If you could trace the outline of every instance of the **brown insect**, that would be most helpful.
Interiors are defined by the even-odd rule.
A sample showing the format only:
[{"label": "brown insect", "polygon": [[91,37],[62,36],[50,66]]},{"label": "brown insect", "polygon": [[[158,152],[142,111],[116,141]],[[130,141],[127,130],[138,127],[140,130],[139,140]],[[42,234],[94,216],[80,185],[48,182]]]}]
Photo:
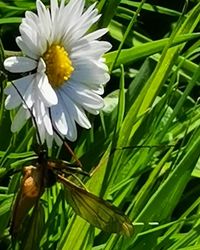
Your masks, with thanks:
[{"label": "brown insect", "polygon": [[[67,178],[73,174],[78,173],[89,176],[89,174],[81,169],[81,168],[61,160],[54,160],[48,159],[46,151],[42,147],[40,142],[38,153],[38,159],[35,164],[24,168],[20,189],[17,195],[14,205],[12,214],[10,231],[12,236],[16,238],[24,219],[25,215],[29,213],[30,209],[38,205],[39,200],[46,188],[51,187],[57,181],[64,185],[66,192],[66,197],[69,204],[74,210],[76,214],[80,216],[92,225],[110,233],[118,233],[129,237],[133,231],[133,226],[129,218],[113,205],[99,197],[89,192],[82,187],[76,185]],[[35,124],[38,140],[41,141],[39,135],[36,122],[35,121],[31,111],[24,101],[24,103],[29,110]],[[20,93],[14,84],[13,84],[21,98],[24,100]],[[70,151],[76,160],[77,160],[70,148]]]},{"label": "brown insect", "polygon": [[21,229],[25,216],[30,210],[32,208],[38,204],[39,200],[46,188],[51,187],[57,181],[63,184],[65,188],[67,202],[74,209],[75,213],[87,221],[92,225],[110,233],[118,233],[129,237],[133,231],[133,226],[128,217],[124,214],[116,207],[110,203],[80,187],[75,184],[66,178],[75,173],[80,173],[89,176],[89,174],[76,166],[60,160],[53,160],[47,159],[45,153],[41,152],[35,165],[24,167],[23,172],[23,177],[21,181],[20,189],[18,193],[14,204],[11,222],[10,232],[13,237],[17,236]]}]

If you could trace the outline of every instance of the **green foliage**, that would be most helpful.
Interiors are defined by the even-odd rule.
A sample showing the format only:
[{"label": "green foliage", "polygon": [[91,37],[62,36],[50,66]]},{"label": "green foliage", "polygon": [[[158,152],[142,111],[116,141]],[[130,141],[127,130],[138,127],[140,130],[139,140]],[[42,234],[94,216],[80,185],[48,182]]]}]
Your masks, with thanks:
[{"label": "green foliage", "polygon": [[[78,141],[72,145],[85,170],[93,172],[91,178],[82,178],[86,188],[93,193],[110,201],[126,213],[134,224],[134,234],[128,238],[119,235],[106,233],[94,228],[87,222],[75,214],[65,199],[64,190],[58,183],[44,193],[37,208],[27,216],[21,236],[22,246],[16,241],[11,247],[11,238],[8,231],[12,208],[13,200],[19,188],[22,167],[31,163],[36,157],[31,147],[33,142],[32,138],[34,131],[29,123],[17,134],[12,134],[9,129],[14,113],[4,109],[5,97],[2,90],[6,85],[7,77],[2,63],[9,50],[15,50],[14,38],[10,47],[6,44],[11,33],[18,27],[25,10],[35,10],[35,1],[10,1],[0,0],[0,32],[2,43],[0,54],[0,99],[0,249],[45,249],[82,250],[87,249],[124,250],[128,249],[141,250],[153,249],[172,250],[178,249],[187,250],[200,249],[199,241],[200,229],[199,211],[200,201],[199,197],[200,185],[199,179],[200,137],[200,118],[199,97],[200,69],[198,64],[199,58],[199,39],[200,3],[196,1],[180,1],[185,8],[177,10],[169,5],[157,6],[150,2],[99,0],[97,6],[102,15],[102,19],[93,29],[101,27],[108,27],[109,33],[105,36],[113,44],[113,49],[105,57],[111,72],[111,81],[106,85],[105,106],[99,117],[91,117],[94,121],[94,127],[89,131],[81,130]],[[146,24],[153,20],[154,15],[158,15],[161,23],[169,22],[164,34],[161,28],[152,31]],[[49,155],[70,159],[66,152],[55,147]],[[152,221],[158,224],[152,225]]]}]

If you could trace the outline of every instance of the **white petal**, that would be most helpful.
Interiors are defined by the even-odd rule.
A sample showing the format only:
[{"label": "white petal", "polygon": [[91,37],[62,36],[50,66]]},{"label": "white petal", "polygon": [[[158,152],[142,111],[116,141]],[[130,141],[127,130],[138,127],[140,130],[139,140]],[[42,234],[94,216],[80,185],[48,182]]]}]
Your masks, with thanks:
[{"label": "white petal", "polygon": [[38,100],[36,100],[35,105],[33,107],[33,112],[35,119],[36,123],[35,126],[36,124],[36,129],[38,130],[40,137],[41,142],[44,143],[46,133],[45,126],[43,122],[42,113],[43,112],[41,104],[41,103],[43,103]]},{"label": "white petal", "polygon": [[21,24],[20,27],[20,31],[22,39],[24,43],[29,49],[30,50],[32,50],[34,54],[38,56],[42,54],[42,52],[43,52],[40,44],[40,40],[37,35],[35,31],[33,30],[34,29],[30,30],[30,27],[24,27],[26,26]]},{"label": "white petal", "polygon": [[70,80],[76,82],[84,83],[87,85],[92,86],[96,86],[108,82],[110,78],[108,73],[101,69],[102,68],[94,67],[92,69],[88,63],[85,67],[82,65],[76,67],[75,65],[75,70],[72,75]]},{"label": "white petal", "polygon": [[97,89],[96,89],[91,90],[95,93],[99,95],[103,95],[104,93],[104,87],[105,86],[101,85],[100,86],[99,85]]},{"label": "white petal", "polygon": [[48,134],[52,136],[53,134],[53,130],[51,120],[49,115],[49,111],[48,108],[46,108],[44,103],[42,101],[38,100],[37,101],[37,110],[39,118],[38,121],[39,125],[40,123],[44,125],[43,131],[44,129]]},{"label": "white petal", "polygon": [[57,129],[62,135],[66,135],[68,130],[68,127],[65,116],[63,109],[63,107],[60,102],[60,99],[59,102],[57,105],[51,107],[51,115],[53,122],[55,125]]},{"label": "white petal", "polygon": [[37,73],[36,81],[38,85],[38,91],[40,95],[41,100],[44,102],[46,107],[51,107],[49,106],[56,105],[58,103],[58,99],[56,94],[54,90],[51,86],[48,81],[48,79],[45,73]]},{"label": "white petal", "polygon": [[[5,102],[6,108],[7,109],[11,109],[15,108],[20,105],[20,103],[26,102],[26,99],[25,94],[30,85],[32,85],[32,82],[34,78],[34,75],[28,75],[28,76],[21,78],[12,82],[16,86],[14,87],[11,83],[4,91],[5,94],[9,95]],[[20,92],[20,96],[19,94]]]},{"label": "white petal", "polygon": [[74,0],[70,1],[66,7],[67,10],[68,8],[70,12],[69,21],[70,22],[72,23],[72,19],[74,22],[74,20],[78,21],[77,20],[81,15],[83,11],[85,3],[85,0]]},{"label": "white petal", "polygon": [[30,11],[26,11],[25,13],[25,17],[27,18],[23,18],[23,22],[24,22],[30,25],[30,24],[34,26],[31,27],[32,29],[37,27],[38,21],[38,16],[34,13]]},{"label": "white petal", "polygon": [[[65,136],[66,136],[67,139],[71,141],[75,141],[77,137],[77,134],[76,125],[74,121],[70,116],[66,108],[64,103],[63,103],[62,99],[59,99],[59,107],[58,105],[51,107],[52,113],[52,118],[59,133],[60,133]],[[58,108],[62,111],[63,112],[59,112]],[[66,130],[67,128],[67,132]]]},{"label": "white petal", "polygon": [[40,73],[42,72],[43,74],[46,70],[46,65],[43,59],[41,57],[38,63],[37,72]]},{"label": "white petal", "polygon": [[56,42],[60,41],[61,37],[63,39],[70,29],[79,19],[82,13],[84,6],[84,0],[72,0],[74,1],[69,1],[69,2],[65,7],[64,9],[60,8],[54,13],[54,17],[52,25],[53,25],[52,32],[53,39],[52,40]]},{"label": "white petal", "polygon": [[57,0],[50,0],[51,11],[51,15],[52,21],[54,21],[56,14],[56,12],[58,8],[58,4]]},{"label": "white petal", "polygon": [[75,41],[76,41],[82,37],[92,25],[93,24],[100,18],[100,15],[97,16],[98,12],[97,8],[93,10],[96,4],[94,4],[88,8],[83,14],[80,18],[77,18],[71,27],[65,35],[63,39],[64,43],[68,43],[71,44]]},{"label": "white petal", "polygon": [[103,108],[104,104],[104,102],[102,98],[98,95],[90,90],[78,84],[68,84],[67,86],[62,88],[62,89],[73,101],[77,103],[85,109],[88,107],[89,108],[98,110],[98,111]]},{"label": "white petal", "polygon": [[52,136],[53,134],[53,129],[51,121],[49,114],[49,112],[48,107],[47,109],[42,101],[40,104],[40,110],[42,119],[42,123],[43,123],[46,129],[46,132],[50,135]]},{"label": "white petal", "polygon": [[43,120],[44,122],[47,133],[51,136],[53,135],[53,129],[51,120],[49,116],[50,115],[45,115]]},{"label": "white petal", "polygon": [[24,107],[28,108],[27,107],[27,105],[29,109],[30,108],[33,106],[35,99],[35,92],[33,84],[34,82],[33,80],[29,85],[29,86],[26,91],[23,97],[25,102]]},{"label": "white petal", "polygon": [[39,132],[40,140],[39,142],[38,140],[39,144],[41,140],[42,145],[43,144],[45,140],[46,130],[45,132],[45,127],[43,123],[39,124],[38,124],[37,128]]},{"label": "white petal", "polygon": [[[54,136],[48,135],[50,134],[46,133],[46,143],[48,148],[51,149],[52,147]],[[57,144],[58,144],[58,143],[57,142]]]},{"label": "white petal", "polygon": [[68,112],[73,119],[81,126],[87,129],[91,128],[91,125],[88,119],[85,114],[84,110],[79,106],[74,103],[68,96],[69,95],[66,95],[64,91],[60,91],[60,94],[62,99],[65,104],[66,109],[67,107]]},{"label": "white petal", "polygon": [[40,32],[44,35],[42,36],[43,40],[42,43],[44,47],[43,49],[45,50],[47,45],[46,41],[49,41],[49,39],[51,31],[52,26],[51,25],[51,20],[50,16],[49,9],[46,9],[45,5],[40,1],[39,0],[36,2],[38,15],[40,21],[39,24]]},{"label": "white petal", "polygon": [[25,57],[17,57],[13,56],[15,57],[11,57],[7,58],[4,62],[4,65],[5,69],[11,72],[16,73],[26,72],[31,71],[37,67],[37,62],[35,60]]},{"label": "white petal", "polygon": [[112,46],[111,45],[109,42],[103,41],[96,41],[86,42],[86,40],[81,40],[81,44],[74,48],[73,49],[70,55],[71,59],[75,59],[79,57],[84,57],[89,58],[87,57],[94,58],[99,58],[105,53],[110,50]]},{"label": "white petal", "polygon": [[64,3],[66,1],[62,0],[59,9],[58,6],[57,0],[51,0],[51,17],[52,23],[51,32],[51,36],[48,42],[50,46],[53,43],[59,43],[62,36],[64,36],[65,31],[67,24],[68,26],[68,21],[66,24],[66,18],[62,18],[64,17],[68,17],[69,15],[70,14],[65,11],[67,7],[68,5],[69,7],[69,3],[65,8]]},{"label": "white petal", "polygon": [[[21,36],[23,41],[29,49],[33,51],[35,55],[41,55],[45,52],[47,44],[47,38],[46,38],[49,34],[49,30],[50,28],[48,22],[50,22],[45,20],[45,25],[43,24],[44,20],[40,20],[40,18],[35,14],[31,12],[26,12],[26,18],[22,19],[22,22],[19,29],[20,29]],[[50,15],[49,18],[50,20]]]},{"label": "white petal", "polygon": [[5,101],[5,107],[7,110],[11,110],[19,106],[21,103],[22,102],[20,96],[17,94],[12,97],[11,95],[8,95]]},{"label": "white petal", "polygon": [[67,133],[66,138],[71,141],[75,141],[77,138],[77,130],[76,126],[75,121],[71,119],[70,115],[68,114],[67,110],[65,110],[65,114],[67,121],[68,125],[68,129],[69,128]]},{"label": "white petal", "polygon": [[18,36],[16,39],[16,42],[19,48],[22,50],[23,54],[29,56],[29,57],[34,59],[38,59],[39,55],[35,54],[34,51],[30,50],[30,49],[24,42],[21,37],[22,36]]},{"label": "white petal", "polygon": [[108,29],[107,28],[104,28],[100,29],[88,34],[81,39],[86,39],[88,41],[92,41],[97,39],[101,37],[108,32]]},{"label": "white petal", "polygon": [[11,126],[11,130],[13,133],[18,131],[21,130],[21,129],[24,125],[25,124],[27,119],[30,117],[30,113],[22,107],[18,110],[18,111],[13,121]]},{"label": "white petal", "polygon": [[94,115],[98,115],[99,114],[99,110],[93,109],[87,106],[85,106],[84,109],[89,113]]},{"label": "white petal", "polygon": [[62,146],[64,138],[63,139],[62,141],[60,137],[58,137],[58,136],[55,132],[54,134],[54,138],[56,143],[60,148]]},{"label": "white petal", "polygon": [[[63,108],[62,107],[65,117],[65,121],[66,119],[68,129],[67,131],[66,138],[71,141],[75,141],[77,137],[77,131],[75,122],[73,118],[69,112],[68,113],[68,109],[65,103],[62,98],[59,98],[60,104]],[[60,131],[61,132],[59,128],[60,127],[57,127],[58,131]]]},{"label": "white petal", "polygon": [[43,3],[37,2],[39,10],[39,14],[38,16],[30,11],[26,12],[26,18],[22,19],[22,22],[20,26],[20,32],[23,40],[29,48],[30,49],[34,51],[34,53],[42,55],[46,49],[48,37],[50,33],[50,21],[51,23],[50,17],[49,10],[45,10],[45,12],[43,15],[43,10],[40,10],[46,7],[41,7]]},{"label": "white petal", "polygon": [[40,74],[40,72],[44,73],[46,70],[46,65],[43,59],[41,58],[40,58],[38,63],[37,72],[39,72]]}]

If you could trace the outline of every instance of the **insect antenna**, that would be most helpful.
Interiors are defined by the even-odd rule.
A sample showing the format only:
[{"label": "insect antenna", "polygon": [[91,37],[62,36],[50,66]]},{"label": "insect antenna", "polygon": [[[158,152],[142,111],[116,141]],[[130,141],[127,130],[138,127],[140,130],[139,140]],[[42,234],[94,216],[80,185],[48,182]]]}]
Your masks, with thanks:
[{"label": "insect antenna", "polygon": [[[27,109],[30,113],[32,119],[35,126],[36,132],[36,137],[39,143],[39,147],[35,151],[38,156],[37,164],[26,166],[23,169],[23,175],[19,189],[13,206],[10,227],[10,232],[12,241],[21,236],[19,233],[22,229],[21,227],[23,223],[25,216],[29,213],[30,209],[34,208],[33,212],[34,211],[38,210],[39,202],[40,198],[44,192],[45,188],[45,177],[47,170],[47,155],[46,150],[43,150],[41,137],[40,136],[38,126],[32,110],[27,104],[23,96],[18,89],[15,84],[11,81],[12,86],[14,87],[24,104]],[[33,219],[34,213],[31,214]]]},{"label": "insect antenna", "polygon": [[150,148],[148,149],[155,148],[168,148],[176,146],[174,145],[131,145],[129,146],[116,147],[112,149],[114,150],[112,151],[119,150],[133,149],[136,148]]},{"label": "insect antenna", "polygon": [[[83,167],[80,161],[76,155],[73,151],[68,144],[64,138],[63,140],[63,138],[58,132],[54,126],[53,125],[53,130],[59,138],[63,143],[64,145],[72,156],[75,161],[80,168],[84,168]],[[50,118],[51,116],[51,111],[50,113]],[[51,119],[52,121],[52,118]]]},{"label": "insect antenna", "polygon": [[42,143],[39,133],[39,131],[36,120],[32,111],[29,107],[24,99],[24,98],[14,83],[11,81],[11,83],[19,95],[23,102],[26,107],[30,113],[31,116],[33,120],[34,126],[35,124],[36,131],[36,135],[38,139],[40,145],[42,145]]}]

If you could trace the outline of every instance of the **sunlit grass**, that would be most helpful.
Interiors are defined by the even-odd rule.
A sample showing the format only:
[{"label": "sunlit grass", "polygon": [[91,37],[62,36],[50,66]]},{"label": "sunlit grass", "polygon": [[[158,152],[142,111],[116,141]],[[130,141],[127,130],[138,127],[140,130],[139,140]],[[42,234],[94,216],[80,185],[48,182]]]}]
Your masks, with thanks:
[{"label": "sunlit grass", "polygon": [[[75,214],[65,200],[64,191],[58,183],[47,190],[42,197],[38,211],[31,217],[34,221],[32,228],[26,219],[22,236],[26,240],[23,247],[18,249],[93,249],[120,250],[132,249],[136,250],[165,249],[200,249],[199,238],[200,233],[199,210],[199,196],[200,186],[199,181],[200,131],[199,86],[200,82],[199,55],[199,34],[197,29],[199,25],[200,15],[200,4],[196,1],[189,1],[189,6],[185,5],[184,12],[167,6],[163,7],[146,4],[142,5],[134,1],[100,0],[98,6],[103,16],[97,27],[109,27],[109,32],[105,37],[113,44],[113,50],[106,55],[107,65],[112,69],[110,82],[106,85],[105,106],[99,117],[90,117],[94,127],[90,130],[80,130],[78,140],[71,145],[82,164],[85,170],[94,172],[92,176],[83,180],[88,190],[97,195],[109,200],[127,214],[135,226],[134,234],[129,238],[114,234],[109,234],[96,229]],[[0,123],[0,249],[12,249],[9,231],[9,226],[13,200],[19,187],[21,172],[14,175],[12,171],[21,170],[24,165],[29,165],[35,157],[32,147],[34,131],[28,123],[19,134],[12,134],[9,129],[14,114],[5,110],[3,90],[7,82],[7,73],[3,68],[2,63],[8,52],[17,49],[14,40],[18,26],[25,10],[33,10],[35,6],[34,1],[19,1],[0,1],[0,31],[2,43],[0,58],[1,72],[0,78],[1,86]],[[157,11],[161,22],[170,22],[169,26],[165,33],[161,30],[156,29],[157,33],[145,27],[147,20],[142,17],[148,14],[150,23]],[[64,148],[60,149],[55,147],[49,155],[63,159],[72,158]],[[132,17],[137,12],[139,16]],[[155,225],[148,224],[156,221]]]}]

